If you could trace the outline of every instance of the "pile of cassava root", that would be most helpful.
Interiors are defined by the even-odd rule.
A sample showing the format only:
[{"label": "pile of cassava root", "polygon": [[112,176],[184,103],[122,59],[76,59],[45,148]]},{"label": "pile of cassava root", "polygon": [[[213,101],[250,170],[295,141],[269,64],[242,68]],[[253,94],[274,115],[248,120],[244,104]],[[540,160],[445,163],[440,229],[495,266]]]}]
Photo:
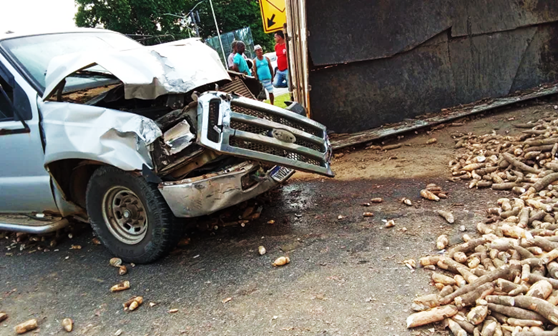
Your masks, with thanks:
[{"label": "pile of cassava root", "polygon": [[446,253],[421,258],[418,264],[427,269],[433,270],[432,279],[440,293],[415,298],[412,309],[417,312],[407,318],[407,327],[411,328],[441,321],[456,336],[476,335],[485,336],[558,336],[558,160],[554,160],[558,147],[558,120],[546,118],[536,122],[514,126],[525,129],[520,136],[503,136],[492,134],[482,136],[462,135],[456,137],[458,152],[457,159],[449,163],[454,180],[470,180],[469,188],[491,188],[495,190],[511,190],[509,197],[498,199],[498,207],[488,209],[486,219],[476,225],[481,238],[473,238],[466,234],[462,237],[464,243],[448,247],[449,241],[446,235],[438,237],[436,246]]}]

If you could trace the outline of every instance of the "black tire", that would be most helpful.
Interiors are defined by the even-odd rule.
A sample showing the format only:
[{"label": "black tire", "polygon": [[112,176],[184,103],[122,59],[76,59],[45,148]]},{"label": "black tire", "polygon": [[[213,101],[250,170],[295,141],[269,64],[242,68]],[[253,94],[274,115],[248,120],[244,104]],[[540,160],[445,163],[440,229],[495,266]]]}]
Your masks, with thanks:
[{"label": "black tire", "polygon": [[[103,166],[95,170],[88,184],[86,194],[86,205],[92,228],[104,245],[111,253],[127,262],[140,263],[149,263],[157,260],[167,255],[177,244],[183,233],[182,225],[177,225],[174,216],[156,186],[148,183],[143,177],[132,174],[110,166]],[[138,229],[126,223],[118,225],[129,218],[114,213],[122,213],[122,206],[106,206],[115,202],[126,203],[132,210],[124,207],[127,216],[135,216],[142,224],[137,225],[142,228],[139,235],[133,231]],[[134,202],[127,201],[128,203],[121,201],[122,197],[126,197],[126,192]],[[132,240],[126,240],[127,234],[131,234]],[[124,232],[122,235],[116,232]],[[115,217],[120,217],[119,221]]]}]

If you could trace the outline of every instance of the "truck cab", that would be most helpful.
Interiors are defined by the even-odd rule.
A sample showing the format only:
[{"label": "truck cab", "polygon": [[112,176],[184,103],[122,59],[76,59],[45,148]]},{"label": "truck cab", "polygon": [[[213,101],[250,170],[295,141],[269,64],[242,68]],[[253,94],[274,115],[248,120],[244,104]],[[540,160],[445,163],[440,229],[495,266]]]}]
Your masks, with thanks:
[{"label": "truck cab", "polygon": [[[68,224],[67,217],[89,222],[102,243],[115,255],[129,262],[144,263],[155,261],[168,253],[180,239],[184,224],[179,224],[175,218],[190,218],[207,215],[250,199],[275,187],[285,181],[297,170],[333,176],[330,166],[331,149],[325,127],[297,113],[256,101],[249,85],[250,78],[225,71],[216,52],[196,39],[182,40],[150,47],[144,46],[116,32],[96,29],[79,29],[74,31],[38,34],[0,34],[0,186],[0,214],[46,215],[61,219],[45,225],[30,225],[0,220],[0,229],[44,234]],[[293,110],[300,111],[300,106],[291,106]]]}]

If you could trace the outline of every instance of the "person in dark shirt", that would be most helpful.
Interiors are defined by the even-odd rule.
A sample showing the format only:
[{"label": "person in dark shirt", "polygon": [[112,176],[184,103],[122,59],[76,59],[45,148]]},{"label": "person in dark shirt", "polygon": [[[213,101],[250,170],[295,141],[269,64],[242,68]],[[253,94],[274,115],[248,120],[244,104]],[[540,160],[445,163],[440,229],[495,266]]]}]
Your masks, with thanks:
[{"label": "person in dark shirt", "polygon": [[236,47],[236,53],[233,58],[233,65],[232,70],[241,73],[245,74],[249,76],[252,76],[251,71],[244,57],[245,48],[245,44],[241,41],[238,41]]}]

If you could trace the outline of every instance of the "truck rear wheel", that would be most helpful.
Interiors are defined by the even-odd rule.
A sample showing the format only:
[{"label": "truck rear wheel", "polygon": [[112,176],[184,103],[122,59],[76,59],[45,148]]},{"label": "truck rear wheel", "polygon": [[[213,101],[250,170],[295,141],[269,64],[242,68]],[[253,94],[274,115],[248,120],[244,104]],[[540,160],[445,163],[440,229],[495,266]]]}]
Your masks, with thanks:
[{"label": "truck rear wheel", "polygon": [[86,204],[92,228],[105,246],[115,255],[128,262],[141,263],[150,263],[166,255],[176,245],[182,234],[182,229],[180,225],[176,225],[174,217],[162,196],[156,187],[146,181],[143,177],[134,175],[110,166],[102,166],[94,172],[88,184],[86,195]]}]

